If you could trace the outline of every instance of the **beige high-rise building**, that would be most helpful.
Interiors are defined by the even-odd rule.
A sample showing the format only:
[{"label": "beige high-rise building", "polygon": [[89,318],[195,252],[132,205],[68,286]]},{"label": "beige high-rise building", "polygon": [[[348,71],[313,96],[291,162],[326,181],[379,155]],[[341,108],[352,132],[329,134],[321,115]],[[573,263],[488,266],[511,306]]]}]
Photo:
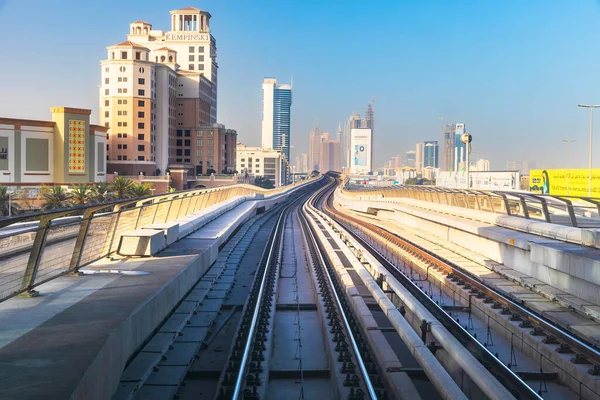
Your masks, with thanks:
[{"label": "beige high-rise building", "polygon": [[310,132],[309,155],[309,159],[308,172],[315,170],[319,171],[319,164],[321,156],[321,143],[322,137],[319,130],[318,125]]},{"label": "beige high-rise building", "polygon": [[117,172],[128,175],[164,173],[170,164],[187,164],[191,169],[195,163],[191,143],[200,127],[212,126],[217,120],[217,79],[216,42],[210,31],[210,13],[193,7],[188,7],[171,12],[171,28],[168,32],[153,29],[152,24],[141,20],[131,23],[126,41],[109,47],[106,60],[101,61],[102,79],[100,87],[100,123],[109,129],[107,152],[108,173]]}]

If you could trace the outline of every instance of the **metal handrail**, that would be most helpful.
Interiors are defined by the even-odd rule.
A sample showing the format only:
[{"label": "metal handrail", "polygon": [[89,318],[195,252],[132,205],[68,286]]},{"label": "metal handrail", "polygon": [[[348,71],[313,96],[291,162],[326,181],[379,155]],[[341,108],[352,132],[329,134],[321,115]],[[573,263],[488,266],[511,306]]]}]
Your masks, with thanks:
[{"label": "metal handrail", "polygon": [[[131,229],[137,229],[142,222],[140,220],[145,210],[154,210],[153,215],[145,218],[150,220],[150,224],[158,222],[168,222],[201,210],[234,197],[256,194],[276,195],[293,188],[312,182],[317,176],[287,186],[270,190],[247,184],[239,184],[207,189],[194,189],[180,192],[149,196],[143,198],[119,200],[103,203],[17,216],[0,220],[0,228],[34,218],[38,219],[37,226],[18,229],[0,239],[10,241],[24,234],[33,235],[32,239],[26,240],[27,244],[7,252],[29,252],[27,264],[23,265],[11,266],[14,276],[4,287],[0,286],[0,302],[16,295],[31,297],[36,295],[35,286],[66,274],[78,275],[80,267],[112,254],[116,251],[113,247],[114,243],[118,243],[123,229],[129,229],[127,223],[133,222]],[[65,265],[52,266],[50,270],[39,283],[37,277],[49,232],[60,226],[72,226],[79,224],[78,232],[70,237],[54,240],[76,240],[68,260],[64,261]],[[106,241],[97,248],[89,252],[85,252],[90,226],[95,219],[110,217],[109,226],[106,231]],[[123,212],[136,213],[123,227],[118,223]],[[55,224],[54,221],[62,221],[62,218],[79,212],[83,214],[64,224]],[[86,260],[82,265],[82,255],[87,254]],[[163,207],[161,215],[157,215],[160,207]],[[22,281],[20,285],[15,284],[18,278]],[[111,212],[98,213],[112,208]],[[5,242],[14,248],[13,242]]]}]

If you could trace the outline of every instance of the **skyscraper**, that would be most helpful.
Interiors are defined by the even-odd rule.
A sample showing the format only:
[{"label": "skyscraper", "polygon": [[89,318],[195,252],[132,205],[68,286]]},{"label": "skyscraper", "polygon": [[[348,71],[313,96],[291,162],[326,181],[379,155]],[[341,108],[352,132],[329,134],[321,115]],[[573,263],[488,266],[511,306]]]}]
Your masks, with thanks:
[{"label": "skyscraper", "polygon": [[416,144],[415,163],[415,167],[417,172],[419,173],[424,166],[424,142],[420,142]]},{"label": "skyscraper", "polygon": [[406,164],[408,167],[415,168],[416,158],[416,151],[414,150],[410,150],[406,152]]},{"label": "skyscraper", "polygon": [[423,168],[428,167],[438,168],[438,157],[439,147],[437,141],[424,141],[423,158]]},{"label": "skyscraper", "polygon": [[359,113],[353,114],[346,120],[341,141],[341,169],[351,168],[351,130],[361,128],[362,121]]},{"label": "skyscraper", "polygon": [[155,29],[150,23],[141,20],[131,23],[126,41],[107,48],[107,59],[101,61],[102,71],[102,83],[100,87],[100,122],[110,129],[108,143],[108,171],[136,175],[142,172],[153,176],[159,169],[163,174],[171,163],[183,163],[193,165],[195,161],[191,153],[191,136],[198,128],[209,126],[217,122],[217,79],[216,42],[210,31],[210,13],[193,7],[171,11],[171,29],[167,32]]},{"label": "skyscraper", "polygon": [[442,148],[443,154],[441,166],[441,169],[447,171],[457,171],[460,163],[466,160],[466,146],[461,142],[460,138],[466,131],[466,125],[462,122],[457,124],[448,124],[443,126],[442,131]]},{"label": "skyscraper", "polygon": [[262,147],[277,150],[281,150],[286,160],[290,161],[290,144],[291,140],[290,131],[291,110],[292,98],[292,87],[288,84],[277,84],[277,80],[273,78],[265,78],[262,87]]},{"label": "skyscraper", "polygon": [[371,163],[374,163],[374,155],[373,151],[374,149],[373,145],[374,141],[374,110],[372,104],[373,103],[369,103],[366,110],[365,114],[365,118],[364,122],[363,127],[371,130],[371,144],[370,155]]},{"label": "skyscraper", "polygon": [[313,170],[319,170],[319,165],[321,154],[321,135],[318,126],[314,126],[316,127],[310,132],[309,155],[309,173]]}]

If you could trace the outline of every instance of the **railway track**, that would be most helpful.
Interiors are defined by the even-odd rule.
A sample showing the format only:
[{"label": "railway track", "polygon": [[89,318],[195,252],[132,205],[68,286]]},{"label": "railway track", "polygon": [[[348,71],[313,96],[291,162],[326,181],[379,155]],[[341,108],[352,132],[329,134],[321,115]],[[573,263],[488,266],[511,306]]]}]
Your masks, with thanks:
[{"label": "railway track", "polygon": [[[573,354],[566,361],[567,369],[569,362],[576,365],[582,363],[592,364],[592,368],[587,370],[590,381],[570,376],[562,383],[569,387],[576,393],[578,398],[600,398],[594,386],[595,376],[599,374],[600,354],[595,348],[520,305],[471,276],[452,264],[449,260],[442,259],[413,243],[375,224],[342,212],[333,207],[332,199],[333,189],[320,198],[317,205],[323,212],[345,228],[361,244],[397,279],[415,295],[466,347],[516,395],[522,398],[536,398],[552,396],[542,389],[545,371],[540,367],[540,389],[535,391],[527,383],[511,370],[511,364],[505,365],[487,348],[487,344],[480,336],[479,340],[458,324],[449,311],[433,301],[432,292],[423,287],[422,281],[439,281],[440,296],[442,300],[442,287],[446,281],[467,292],[468,307],[459,307],[470,311],[471,303],[479,302],[508,319],[525,335],[537,338],[559,354]],[[418,261],[424,268],[418,280],[398,268],[389,258],[390,253],[405,256]],[[543,354],[539,356],[541,366],[544,358]]]},{"label": "railway track", "polygon": [[[124,372],[120,389],[113,399],[177,398],[250,399],[388,399],[397,398],[392,377],[405,372],[388,371],[381,366],[396,359],[396,354],[389,354],[385,361],[379,360],[381,349],[374,347],[353,308],[357,300],[347,296],[349,285],[356,292],[352,282],[342,281],[317,235],[318,227],[302,206],[321,184],[315,184],[312,189],[301,190],[294,198],[267,212],[253,217],[225,244],[215,264],[182,301],[147,344],[130,362]],[[432,399],[439,398],[426,380],[417,370],[417,379],[425,393],[433,393]],[[148,369],[142,380],[133,387],[131,376],[144,366]],[[148,361],[149,356],[160,359],[153,366]],[[416,392],[409,378],[405,378],[408,386]],[[360,302],[367,296],[362,288]],[[385,318],[380,318],[383,325],[390,325]],[[349,260],[344,261],[350,269]]]}]

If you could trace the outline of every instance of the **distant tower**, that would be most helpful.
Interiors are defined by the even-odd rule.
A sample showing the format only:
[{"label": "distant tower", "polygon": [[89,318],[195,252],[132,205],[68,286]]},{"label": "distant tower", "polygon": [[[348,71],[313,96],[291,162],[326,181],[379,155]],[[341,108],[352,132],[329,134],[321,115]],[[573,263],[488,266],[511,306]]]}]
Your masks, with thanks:
[{"label": "distant tower", "polygon": [[373,106],[374,98],[373,98],[371,103],[368,104],[365,115],[365,128],[371,129],[371,162],[374,166],[373,150],[374,138],[374,110]]},{"label": "distant tower", "polygon": [[336,134],[336,140],[337,140],[341,141],[342,137],[342,130],[341,123],[338,123],[338,126]]},{"label": "distant tower", "polygon": [[283,154],[288,162],[290,159],[290,145],[291,141],[290,130],[292,95],[292,88],[290,84],[277,84],[277,80],[273,78],[265,78],[262,87],[262,147],[277,150],[282,150]]}]

